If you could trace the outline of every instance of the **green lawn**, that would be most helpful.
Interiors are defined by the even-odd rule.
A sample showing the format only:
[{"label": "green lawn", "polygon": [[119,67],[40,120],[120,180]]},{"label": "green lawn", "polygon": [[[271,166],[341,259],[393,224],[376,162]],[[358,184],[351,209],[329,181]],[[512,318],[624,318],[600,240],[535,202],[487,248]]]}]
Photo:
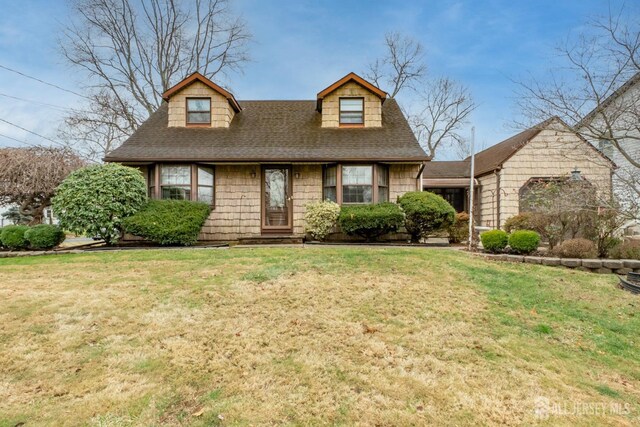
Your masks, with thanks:
[{"label": "green lawn", "polygon": [[452,250],[314,247],[206,250],[137,251],[0,259],[0,426],[67,425],[464,425],[472,424],[635,425],[640,421],[640,298],[617,289],[615,277],[542,266],[489,262]]}]

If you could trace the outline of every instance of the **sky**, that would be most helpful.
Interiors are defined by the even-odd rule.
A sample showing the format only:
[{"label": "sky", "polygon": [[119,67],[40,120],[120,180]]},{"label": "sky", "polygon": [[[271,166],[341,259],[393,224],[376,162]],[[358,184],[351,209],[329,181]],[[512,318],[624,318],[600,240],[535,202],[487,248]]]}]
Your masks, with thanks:
[{"label": "sky", "polygon": [[[517,87],[516,81],[543,74],[557,58],[554,48],[566,38],[581,32],[588,19],[607,14],[610,3],[603,0],[488,0],[449,1],[403,0],[234,0],[233,9],[246,21],[253,38],[249,46],[250,60],[242,72],[231,75],[221,83],[230,88],[237,99],[315,99],[316,93],[353,70],[362,75],[370,62],[384,54],[383,40],[386,32],[396,31],[418,40],[425,47],[425,59],[430,76],[453,78],[468,87],[477,105],[465,133],[469,135],[471,126],[476,127],[476,149],[486,148],[518,132],[513,123],[518,115],[515,99]],[[70,13],[67,0],[0,0],[0,146],[24,146],[30,144],[53,144],[45,137],[57,142],[56,131],[69,107],[81,108],[83,99],[76,95],[33,80],[2,68],[7,67],[75,92],[86,76],[66,64],[57,47],[57,41]],[[447,151],[439,155],[439,159],[453,159],[455,154]]]}]

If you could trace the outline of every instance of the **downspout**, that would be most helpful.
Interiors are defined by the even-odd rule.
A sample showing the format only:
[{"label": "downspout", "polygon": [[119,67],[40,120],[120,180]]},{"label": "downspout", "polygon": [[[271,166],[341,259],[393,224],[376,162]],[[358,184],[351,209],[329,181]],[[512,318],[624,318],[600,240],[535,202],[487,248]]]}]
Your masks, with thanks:
[{"label": "downspout", "polygon": [[423,191],[423,186],[422,175],[423,171],[426,166],[427,162],[425,161],[426,162],[422,162],[418,173],[416,177],[417,181],[418,181],[417,190],[418,191]]}]

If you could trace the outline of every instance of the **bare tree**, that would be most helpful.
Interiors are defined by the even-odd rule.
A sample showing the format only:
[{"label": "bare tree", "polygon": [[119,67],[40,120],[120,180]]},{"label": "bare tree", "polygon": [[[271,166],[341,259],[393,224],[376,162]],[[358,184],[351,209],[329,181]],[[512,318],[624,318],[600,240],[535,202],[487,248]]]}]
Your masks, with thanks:
[{"label": "bare tree", "polygon": [[431,157],[435,157],[437,150],[447,143],[459,153],[468,152],[466,138],[460,133],[468,122],[469,116],[476,107],[467,88],[460,84],[448,78],[439,78],[429,81],[418,91],[418,108],[416,112],[408,114],[408,120],[419,142]]},{"label": "bare tree", "polygon": [[[209,78],[239,70],[247,59],[246,44],[250,37],[242,20],[231,13],[229,0],[139,0],[135,2],[127,0],[73,0],[72,9],[74,14],[59,43],[60,49],[69,63],[87,76],[85,87],[88,94],[90,113],[75,112],[66,121],[67,128],[81,124],[74,129],[62,131],[68,137],[76,137],[78,143],[90,146],[89,151],[103,156],[108,149],[113,149],[161,105],[161,93],[194,71],[198,71]],[[98,118],[106,114],[104,122]],[[112,125],[115,129],[105,130]]]},{"label": "bare tree", "polygon": [[527,120],[539,121],[555,115],[574,126],[586,139],[604,150],[611,147],[614,159],[621,166],[616,172],[619,184],[617,194],[632,202],[640,197],[640,122],[640,21],[637,14],[623,8],[617,13],[610,11],[608,16],[590,21],[583,32],[576,37],[570,39],[557,49],[561,62],[551,69],[545,78],[519,82],[518,103]]},{"label": "bare tree", "polygon": [[29,148],[8,148],[0,149],[0,205],[14,204],[18,205],[20,217],[31,217],[31,224],[42,222],[44,208],[50,205],[50,201],[58,185],[73,171],[85,165],[84,161],[69,149],[45,147],[33,147]]},{"label": "bare tree", "polygon": [[385,36],[386,53],[384,57],[377,59],[369,65],[369,69],[365,74],[366,78],[379,87],[385,87],[392,88],[388,95],[394,99],[404,87],[411,87],[413,83],[422,78],[426,73],[427,68],[424,62],[424,49],[421,43],[407,36],[403,36],[396,32],[389,32]]}]

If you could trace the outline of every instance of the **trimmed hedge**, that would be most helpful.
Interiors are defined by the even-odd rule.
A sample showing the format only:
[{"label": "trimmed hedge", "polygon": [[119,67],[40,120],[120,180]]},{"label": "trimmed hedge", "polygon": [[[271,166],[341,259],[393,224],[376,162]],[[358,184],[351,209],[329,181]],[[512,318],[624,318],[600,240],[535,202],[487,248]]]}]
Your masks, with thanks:
[{"label": "trimmed hedge", "polygon": [[2,228],[0,235],[0,239],[2,242],[2,246],[12,250],[26,249],[28,245],[28,241],[25,237],[25,233],[29,230],[29,227],[24,225],[12,225]]},{"label": "trimmed hedge", "polygon": [[533,252],[538,248],[540,241],[540,236],[537,232],[529,230],[517,230],[509,235],[508,242],[509,245],[514,252],[521,254],[529,254]]},{"label": "trimmed hedge", "polygon": [[61,244],[65,239],[65,233],[56,225],[41,224],[29,228],[24,235],[31,248],[41,250],[51,249]]},{"label": "trimmed hedge", "polygon": [[506,247],[508,243],[508,236],[506,232],[501,230],[492,230],[486,231],[480,234],[480,239],[482,243],[484,249],[489,252],[496,253],[502,252]]},{"label": "trimmed hedge", "polygon": [[426,237],[431,233],[438,230],[447,228],[454,223],[456,213],[454,208],[444,199],[440,196],[430,192],[421,191],[419,192],[408,192],[399,198],[398,202],[402,208],[406,215],[405,227],[412,237],[412,241],[417,242],[422,237]]},{"label": "trimmed hedge", "polygon": [[162,245],[192,245],[196,243],[198,235],[204,223],[210,212],[210,206],[204,203],[180,200],[151,200],[135,214],[122,220],[125,232],[141,237]]},{"label": "trimmed hedge", "polygon": [[338,223],[342,231],[349,235],[354,235],[362,237],[369,241],[373,241],[378,237],[387,233],[398,230],[404,223],[405,217],[400,207],[396,204],[388,202],[369,205],[343,206],[338,219]]}]

